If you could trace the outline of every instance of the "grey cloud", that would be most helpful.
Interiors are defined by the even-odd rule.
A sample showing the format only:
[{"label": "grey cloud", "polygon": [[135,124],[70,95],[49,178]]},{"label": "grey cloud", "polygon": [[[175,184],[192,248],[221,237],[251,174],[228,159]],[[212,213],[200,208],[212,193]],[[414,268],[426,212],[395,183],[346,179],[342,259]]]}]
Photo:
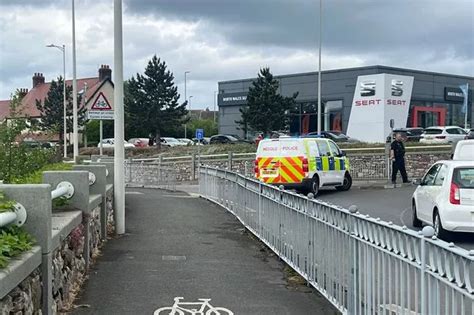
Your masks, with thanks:
[{"label": "grey cloud", "polygon": [[[399,54],[417,54],[423,51],[439,51],[445,48],[452,48],[457,56],[464,58],[473,58],[474,50],[474,2],[461,0],[453,1],[431,1],[427,0],[415,1],[404,0],[398,1],[348,1],[338,0],[336,1],[323,1],[323,38],[324,48],[331,52],[347,54],[365,54],[369,52],[386,52],[395,51]],[[156,17],[210,21],[211,25],[207,31],[221,33],[229,41],[234,44],[251,46],[266,45],[289,47],[300,49],[315,49],[318,43],[319,11],[318,1],[310,0],[277,1],[267,0],[204,0],[200,1],[190,0],[173,1],[169,0],[150,0],[134,1],[130,0],[126,2],[128,11],[139,14],[152,14]]]}]

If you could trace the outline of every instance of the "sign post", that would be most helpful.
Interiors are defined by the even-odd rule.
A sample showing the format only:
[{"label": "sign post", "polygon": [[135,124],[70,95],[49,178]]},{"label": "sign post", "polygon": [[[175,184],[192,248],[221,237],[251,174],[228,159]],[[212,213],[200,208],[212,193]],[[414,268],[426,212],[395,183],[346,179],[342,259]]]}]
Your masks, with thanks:
[{"label": "sign post", "polygon": [[90,110],[88,110],[88,120],[99,120],[100,127],[99,134],[99,154],[103,156],[103,142],[102,144],[103,136],[103,120],[114,120],[114,112],[110,104],[104,94],[100,92],[92,105]]},{"label": "sign post", "polygon": [[198,141],[198,164],[200,167],[200,149],[201,143],[204,137],[204,130],[202,129],[196,129],[195,134],[195,136]]}]

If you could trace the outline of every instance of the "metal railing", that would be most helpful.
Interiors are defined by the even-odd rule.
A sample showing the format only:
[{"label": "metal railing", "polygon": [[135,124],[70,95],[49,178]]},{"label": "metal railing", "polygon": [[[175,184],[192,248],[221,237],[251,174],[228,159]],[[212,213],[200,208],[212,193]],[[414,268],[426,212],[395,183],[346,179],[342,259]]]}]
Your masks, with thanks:
[{"label": "metal railing", "polygon": [[473,269],[474,251],[467,251],[433,237],[433,229],[429,226],[418,232],[358,213],[355,207],[349,210],[256,181],[234,172],[207,167],[200,167],[200,194],[207,199],[224,207],[238,218],[244,226],[275,252],[278,256],[294,269],[344,314],[474,314],[474,286]]},{"label": "metal railing", "polygon": [[137,161],[127,160],[125,163],[125,182],[127,186],[157,188],[162,188],[175,191],[178,173],[175,168],[169,166],[165,166],[160,163],[152,162]]}]

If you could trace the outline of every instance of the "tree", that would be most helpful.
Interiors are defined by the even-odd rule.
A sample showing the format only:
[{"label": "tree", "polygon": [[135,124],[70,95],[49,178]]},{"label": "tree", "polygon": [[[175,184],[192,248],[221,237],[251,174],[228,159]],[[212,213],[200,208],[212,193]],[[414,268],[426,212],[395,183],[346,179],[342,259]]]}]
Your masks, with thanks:
[{"label": "tree", "polygon": [[26,146],[22,141],[22,132],[28,128],[28,118],[23,115],[20,108],[23,95],[18,89],[15,94],[13,94],[11,98],[8,118],[0,123],[0,179],[8,183],[38,169],[53,159],[54,151],[40,148],[33,149]]},{"label": "tree", "polygon": [[217,123],[214,122],[213,119],[191,119],[187,125],[188,129],[191,133],[192,137],[194,137],[194,133],[196,129],[203,129],[204,133],[206,137],[214,135],[218,133],[218,128]]},{"label": "tree", "polygon": [[[63,139],[63,131],[64,127],[63,118],[64,113],[63,96],[63,87],[64,81],[62,77],[59,77],[57,81],[52,80],[47,96],[44,100],[36,100],[36,106],[40,113],[40,120],[38,123],[39,127],[43,130],[49,131],[58,134],[61,142]],[[72,91],[72,86],[66,86],[66,116],[67,118],[66,123],[68,132],[73,132],[73,114]],[[84,105],[81,105],[81,98],[79,95],[77,100],[78,104],[78,126],[83,126],[86,122],[86,109]]]},{"label": "tree", "polygon": [[243,119],[237,122],[245,132],[250,128],[255,131],[260,131],[266,134],[272,131],[282,130],[287,128],[289,120],[287,113],[291,108],[295,106],[298,93],[293,94],[291,97],[284,97],[278,93],[279,82],[272,75],[269,68],[261,68],[257,80],[252,83],[247,98],[248,104],[240,111]]},{"label": "tree", "polygon": [[[174,76],[167,68],[166,63],[155,56],[148,63],[143,75],[137,73],[136,77],[132,77],[125,85],[126,89],[124,100],[128,119],[127,126],[127,135],[130,137],[145,137],[153,134],[158,140],[162,134],[167,132],[172,133],[188,120],[187,117],[186,102],[179,104],[178,101],[180,96],[174,83]],[[161,142],[157,141],[158,146]]]}]

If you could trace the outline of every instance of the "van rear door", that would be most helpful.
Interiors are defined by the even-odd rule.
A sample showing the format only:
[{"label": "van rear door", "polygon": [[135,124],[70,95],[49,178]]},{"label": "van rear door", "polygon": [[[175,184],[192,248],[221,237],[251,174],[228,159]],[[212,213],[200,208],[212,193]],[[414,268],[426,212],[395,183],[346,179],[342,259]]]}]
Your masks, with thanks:
[{"label": "van rear door", "polygon": [[257,178],[267,183],[278,184],[294,184],[301,183],[305,175],[303,171],[304,146],[302,141],[298,139],[274,139],[270,140],[265,140],[260,143],[257,153],[257,160],[259,173],[257,174]]}]

